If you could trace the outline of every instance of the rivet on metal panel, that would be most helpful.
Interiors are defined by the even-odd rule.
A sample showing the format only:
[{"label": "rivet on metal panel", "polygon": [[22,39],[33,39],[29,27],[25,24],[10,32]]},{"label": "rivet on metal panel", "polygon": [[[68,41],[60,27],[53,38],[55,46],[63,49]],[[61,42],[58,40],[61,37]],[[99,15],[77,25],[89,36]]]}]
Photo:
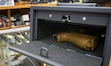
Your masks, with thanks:
[{"label": "rivet on metal panel", "polygon": [[49,17],[52,17],[52,14],[49,14]]},{"label": "rivet on metal panel", "polygon": [[82,20],[85,21],[87,20],[87,17],[83,16],[85,17],[82,17]]}]

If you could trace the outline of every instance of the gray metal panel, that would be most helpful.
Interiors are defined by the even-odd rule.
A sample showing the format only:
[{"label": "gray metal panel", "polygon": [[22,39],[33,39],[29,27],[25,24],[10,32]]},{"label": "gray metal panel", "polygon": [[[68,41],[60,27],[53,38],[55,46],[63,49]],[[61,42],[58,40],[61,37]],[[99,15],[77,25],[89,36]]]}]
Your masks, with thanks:
[{"label": "gray metal panel", "polygon": [[103,52],[104,56],[104,59],[103,66],[105,66],[109,65],[110,58],[111,50],[111,14],[110,17],[110,21],[108,23],[106,35],[105,39],[106,37],[104,47],[104,54]]},{"label": "gray metal panel", "polygon": [[31,12],[30,19],[31,24],[29,25],[31,25],[30,28],[30,40],[33,41],[37,38],[37,28],[38,24],[37,20],[36,11],[31,9],[30,12],[31,10],[30,14]]},{"label": "gray metal panel", "polygon": [[57,7],[51,6],[44,7],[42,6],[33,6],[32,5],[31,10],[45,10],[58,11],[67,11],[80,12],[84,12],[89,13],[87,12],[92,13],[108,13],[106,14],[111,13],[111,7],[85,7],[79,6],[81,7],[77,6],[71,6],[73,7],[69,6],[55,6]]},{"label": "gray metal panel", "polygon": [[107,26],[107,22],[109,21],[109,15],[107,14],[103,14],[89,13],[84,13],[74,12],[70,11],[72,12],[67,12],[61,11],[63,12],[55,11],[40,11],[42,10],[38,11],[37,12],[38,19],[44,19],[48,20],[46,19],[51,20],[62,21],[62,17],[66,15],[69,16],[70,16],[70,22],[75,23],[85,24],[92,25],[103,26]]},{"label": "gray metal panel", "polygon": [[[49,45],[43,42],[39,41],[34,41],[29,44],[23,44],[19,46],[10,46],[10,50],[11,49],[15,51],[19,52],[31,57],[36,59],[42,62],[43,62],[56,66],[63,66],[61,65],[66,66],[100,66],[102,62],[102,59],[94,57],[88,56],[84,54],[77,52],[75,52],[72,50],[63,49],[63,48],[53,45]],[[40,53],[41,47],[44,47],[48,49],[49,55],[48,53],[48,58],[47,58],[40,56]]]}]

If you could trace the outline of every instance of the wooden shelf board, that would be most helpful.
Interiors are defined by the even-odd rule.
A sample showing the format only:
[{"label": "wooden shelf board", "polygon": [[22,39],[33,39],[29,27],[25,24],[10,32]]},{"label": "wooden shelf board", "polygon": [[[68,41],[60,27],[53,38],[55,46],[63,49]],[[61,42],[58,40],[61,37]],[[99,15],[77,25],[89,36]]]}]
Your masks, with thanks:
[{"label": "wooden shelf board", "polygon": [[28,26],[31,26],[29,25],[22,25],[20,26],[12,26],[12,28],[20,28]]},{"label": "wooden shelf board", "polygon": [[57,4],[55,3],[50,4],[52,3],[41,3],[39,4],[27,4],[21,5],[9,6],[0,6],[0,10],[1,10],[14,9],[15,9],[28,8],[30,8],[32,6],[57,6]]},{"label": "wooden shelf board", "polygon": [[9,27],[2,27],[4,28],[0,28],[0,30],[9,29],[11,28]]}]

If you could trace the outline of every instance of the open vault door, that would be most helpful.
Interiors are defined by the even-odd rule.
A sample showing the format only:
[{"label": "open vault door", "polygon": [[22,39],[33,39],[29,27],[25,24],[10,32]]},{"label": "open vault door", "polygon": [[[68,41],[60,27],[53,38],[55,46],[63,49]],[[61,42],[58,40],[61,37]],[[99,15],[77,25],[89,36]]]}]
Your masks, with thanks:
[{"label": "open vault door", "polygon": [[[79,66],[100,66],[102,62],[102,59],[98,58],[85,55],[78,52],[76,52],[72,50],[68,49],[64,49],[54,45],[50,45],[40,41],[34,41],[28,44],[23,44],[19,46],[10,46],[10,50],[11,49],[15,51],[19,52],[25,55],[36,59],[41,62],[49,64],[49,66],[76,66],[74,65]],[[47,48],[48,50],[48,57],[46,56],[46,52],[43,51],[43,56],[40,55],[42,47],[43,48]]]}]

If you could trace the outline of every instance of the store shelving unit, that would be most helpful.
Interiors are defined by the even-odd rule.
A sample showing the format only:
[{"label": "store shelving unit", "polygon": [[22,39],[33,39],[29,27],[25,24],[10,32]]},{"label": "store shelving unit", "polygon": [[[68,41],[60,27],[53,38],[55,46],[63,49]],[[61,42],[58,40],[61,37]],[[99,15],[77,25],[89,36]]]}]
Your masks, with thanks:
[{"label": "store shelving unit", "polygon": [[[25,65],[20,63],[23,62],[28,62],[30,63],[26,65],[31,66],[35,66],[33,62],[35,61],[22,55],[19,57],[17,58],[19,59],[13,62],[11,60],[19,54],[8,49],[9,44],[10,45],[14,45],[16,44],[18,45],[24,43],[30,42],[30,40],[29,36],[25,34],[25,33],[29,32],[30,28],[30,24],[27,25],[13,26],[13,21],[12,19],[14,12],[18,12],[17,11],[21,12],[22,15],[27,14],[25,15],[29,14],[30,10],[30,7],[33,6],[55,6],[58,4],[56,3],[43,3],[33,4],[19,3],[15,3],[15,5],[13,6],[0,6],[0,15],[3,15],[7,17],[8,19],[8,26],[4,27],[0,27],[0,51],[2,51],[2,53],[1,52],[0,56],[2,55],[2,58],[0,58],[1,61],[2,59],[2,62],[0,61],[0,66],[13,66],[17,65],[19,66],[23,65],[23,66]],[[11,56],[11,52],[13,55],[14,56]],[[14,39],[15,37],[16,39],[16,40]],[[23,58],[25,59],[20,59]]]},{"label": "store shelving unit", "polygon": [[17,26],[12,27],[12,19],[11,18],[15,10],[16,13],[16,11],[20,11],[22,15],[25,14],[29,14],[30,10],[30,7],[33,6],[56,6],[58,4],[56,3],[41,3],[39,4],[20,4],[22,5],[18,4],[20,5],[10,6],[0,6],[0,13],[4,15],[8,18],[9,22],[7,23],[9,23],[8,27],[4,27],[0,28],[0,30],[8,29],[13,28],[17,28],[26,26],[30,26],[29,25],[25,25]]}]

